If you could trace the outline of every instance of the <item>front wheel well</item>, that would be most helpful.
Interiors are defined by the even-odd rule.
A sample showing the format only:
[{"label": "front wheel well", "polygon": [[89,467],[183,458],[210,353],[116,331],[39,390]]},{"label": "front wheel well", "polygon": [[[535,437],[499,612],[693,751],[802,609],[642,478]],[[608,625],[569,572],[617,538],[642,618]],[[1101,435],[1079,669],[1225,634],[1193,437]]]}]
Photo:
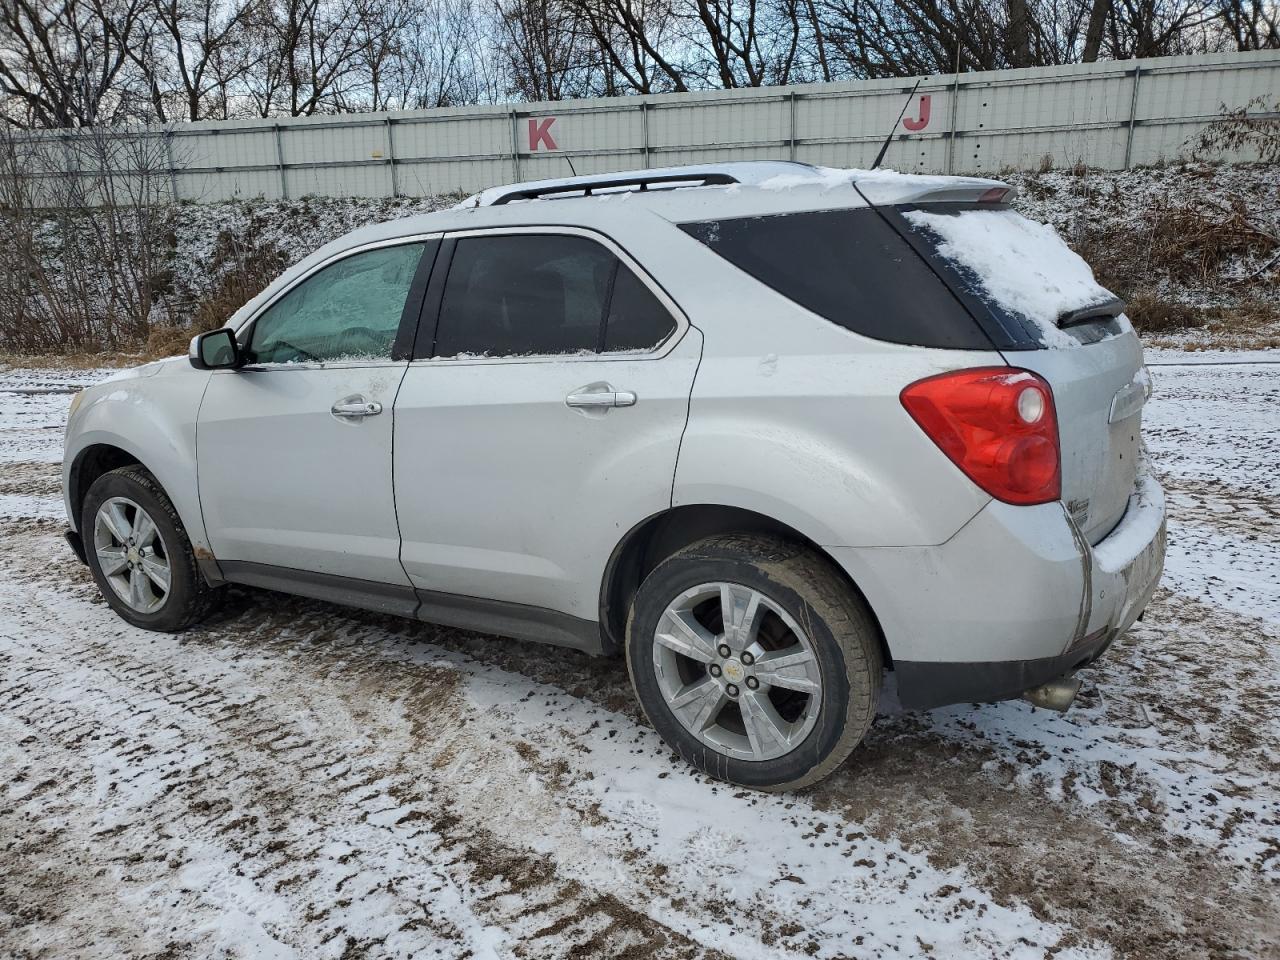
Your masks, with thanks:
[{"label": "front wheel well", "polygon": [[[821,546],[789,526],[762,514],[736,507],[708,504],[678,506],[647,519],[632,529],[615,548],[605,572],[600,601],[600,620],[606,653],[618,653],[624,648],[627,619],[632,599],[646,576],[662,561],[690,544],[708,537],[729,534],[761,534],[803,544],[826,561],[862,602],[875,621],[876,615],[860,589],[847,573]],[[877,634],[885,666],[891,666],[892,659],[877,619]]]},{"label": "front wheel well", "polygon": [[120,448],[107,444],[96,444],[87,447],[78,454],[69,475],[69,499],[75,521],[79,527],[84,499],[94,482],[102,475],[118,468],[131,465],[142,465],[137,458]]}]

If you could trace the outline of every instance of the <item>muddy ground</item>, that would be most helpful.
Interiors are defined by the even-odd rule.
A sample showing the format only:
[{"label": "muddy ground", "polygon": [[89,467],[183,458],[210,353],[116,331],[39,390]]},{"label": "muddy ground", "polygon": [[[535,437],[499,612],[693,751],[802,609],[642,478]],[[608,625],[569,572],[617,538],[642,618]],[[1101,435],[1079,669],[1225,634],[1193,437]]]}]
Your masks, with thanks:
[{"label": "muddy ground", "polygon": [[639,716],[620,663],[260,592],[235,590],[213,621],[180,637],[143,633],[115,618],[61,540],[58,462],[66,395],[2,393],[8,385],[73,382],[74,374],[0,373],[0,955],[19,957],[1051,957],[1280,957],[1280,365],[1157,367],[1157,394],[1147,414],[1149,444],[1171,506],[1169,576],[1144,620],[1086,675],[1081,702],[1064,717],[1014,703],[910,713],[896,707],[891,680],[873,733],[831,780],[799,795],[765,796],[725,787],[689,772]]}]

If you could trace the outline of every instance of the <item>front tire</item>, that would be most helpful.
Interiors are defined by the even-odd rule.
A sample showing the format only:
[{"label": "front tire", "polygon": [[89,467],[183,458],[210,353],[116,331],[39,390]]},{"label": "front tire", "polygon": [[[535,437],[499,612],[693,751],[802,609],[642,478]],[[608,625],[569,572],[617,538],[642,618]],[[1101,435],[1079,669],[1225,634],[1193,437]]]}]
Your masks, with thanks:
[{"label": "front tire", "polygon": [[147,469],[134,464],[105,473],[92,484],[82,506],[80,530],[89,567],[106,602],[127,622],[145,629],[163,632],[179,632],[204,619],[215,607],[218,594],[201,576],[190,540],[169,498]]},{"label": "front tire", "polygon": [[780,791],[805,787],[827,776],[846,760],[874,720],[882,669],[878,629],[860,597],[821,556],[803,545],[760,535],[724,535],[701,540],[661,562],[645,579],[633,600],[626,638],[627,667],[642,707],[658,733],[687,761],[709,776],[761,790]]}]

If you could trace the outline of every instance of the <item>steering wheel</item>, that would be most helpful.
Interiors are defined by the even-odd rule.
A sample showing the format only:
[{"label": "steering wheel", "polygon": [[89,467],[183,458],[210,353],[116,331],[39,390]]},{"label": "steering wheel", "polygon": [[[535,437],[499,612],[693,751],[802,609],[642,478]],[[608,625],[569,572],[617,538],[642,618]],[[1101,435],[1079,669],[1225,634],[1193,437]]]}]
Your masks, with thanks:
[{"label": "steering wheel", "polygon": [[353,343],[358,343],[363,339],[365,343],[382,348],[386,343],[386,331],[378,331],[366,326],[350,327],[343,330],[338,337],[338,341],[345,348]]},{"label": "steering wheel", "polygon": [[[319,360],[319,358],[305,350],[285,340],[277,340],[273,347],[272,353],[275,354],[283,350],[292,351],[296,356],[296,361],[307,362],[314,362]],[[281,361],[263,361],[259,359],[255,362],[283,362]]]}]

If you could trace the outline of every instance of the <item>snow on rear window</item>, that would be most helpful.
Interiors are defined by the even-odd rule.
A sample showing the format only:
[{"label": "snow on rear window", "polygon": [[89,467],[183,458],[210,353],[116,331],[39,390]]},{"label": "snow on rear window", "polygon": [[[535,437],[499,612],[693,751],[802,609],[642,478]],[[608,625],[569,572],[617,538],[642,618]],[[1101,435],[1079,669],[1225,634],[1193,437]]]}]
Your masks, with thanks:
[{"label": "snow on rear window", "polygon": [[1001,308],[1033,322],[1042,333],[1045,344],[1054,347],[1079,346],[1079,341],[1057,327],[1058,318],[1064,313],[1110,300],[1113,294],[1097,283],[1088,264],[1067,246],[1053,227],[1029,220],[1012,211],[965,210],[952,215],[910,210],[903,215],[913,226],[927,229],[939,238],[937,254],[972,273],[985,294]]}]

